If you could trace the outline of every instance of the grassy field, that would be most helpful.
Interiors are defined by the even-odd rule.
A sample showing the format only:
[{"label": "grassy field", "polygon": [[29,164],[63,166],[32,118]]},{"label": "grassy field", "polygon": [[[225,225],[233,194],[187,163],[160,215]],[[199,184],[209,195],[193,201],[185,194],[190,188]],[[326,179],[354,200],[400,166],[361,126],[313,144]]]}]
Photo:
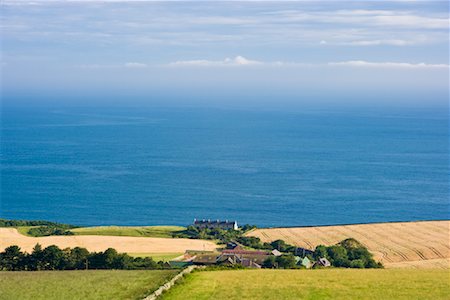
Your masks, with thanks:
[{"label": "grassy field", "polygon": [[155,290],[163,283],[173,276],[177,272],[172,270],[130,271],[122,271],[91,270],[87,271],[53,271],[31,272],[0,272],[0,300],[10,300],[19,299],[24,300],[31,299],[35,300],[44,299],[141,299]]},{"label": "grassy field", "polygon": [[[258,237],[264,242],[269,242],[274,240],[281,239],[291,244],[310,249],[314,249],[318,244],[331,245],[348,238],[355,238],[373,253],[376,260],[381,261],[387,268],[394,267],[406,267],[409,261],[413,267],[423,268],[432,267],[449,268],[450,248],[449,239],[450,221],[426,221],[422,222],[406,222],[332,226],[257,229],[247,234]],[[432,264],[419,262],[433,260]]]},{"label": "grassy field", "polygon": [[324,269],[320,270],[244,270],[222,271],[204,271],[191,273],[181,282],[164,295],[163,300],[188,299],[194,299],[198,300],[205,299],[225,300],[240,299],[409,299],[450,299],[449,272],[445,270],[403,270],[367,269],[363,270],[347,269]]},{"label": "grassy field", "polygon": [[181,253],[129,253],[127,254],[133,257],[150,257],[155,261],[169,261],[182,255],[184,254],[180,252]]},{"label": "grassy field", "polygon": [[171,238],[173,233],[185,230],[185,227],[177,226],[102,226],[98,227],[85,227],[73,229],[69,230],[78,235],[95,235],[118,236],[146,237]]},{"label": "grassy field", "polygon": [[22,234],[22,235],[29,236],[31,236],[28,233],[28,231],[34,226],[18,226],[20,227],[16,227],[18,232]]}]

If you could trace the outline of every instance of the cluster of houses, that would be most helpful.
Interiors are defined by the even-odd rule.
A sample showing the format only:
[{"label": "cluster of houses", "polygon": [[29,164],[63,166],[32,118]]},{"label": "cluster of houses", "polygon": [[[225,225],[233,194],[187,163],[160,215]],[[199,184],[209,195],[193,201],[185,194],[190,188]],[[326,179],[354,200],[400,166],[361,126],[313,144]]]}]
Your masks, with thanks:
[{"label": "cluster of houses", "polygon": [[[233,266],[238,265],[249,268],[261,268],[265,260],[267,260],[271,255],[276,257],[284,254],[277,250],[268,251],[254,250],[246,250],[241,246],[234,243],[228,243],[227,248],[220,251],[207,251],[187,250],[183,256],[169,262],[167,263],[172,267],[184,267],[190,265],[197,265],[210,266],[214,265],[227,266]],[[306,255],[303,257],[299,256],[295,256],[297,266],[302,266],[306,268],[312,268],[316,266],[327,267],[331,266],[330,262],[325,258],[321,258],[316,261],[312,261]],[[307,249],[299,248],[299,253],[306,253],[310,255],[311,251]]]},{"label": "cluster of houses", "polygon": [[227,220],[223,221],[217,220],[213,220],[211,221],[210,219],[206,220],[205,219],[201,220],[194,219],[193,226],[197,228],[198,229],[217,229],[217,228],[225,230],[233,229],[234,230],[238,230],[238,226],[237,221],[229,221]]},{"label": "cluster of houses", "polygon": [[[171,267],[184,267],[190,265],[200,265],[209,266],[213,265],[230,266],[238,265],[250,268],[261,268],[266,260],[272,256],[278,257],[284,254],[277,250],[267,251],[269,250],[248,250],[237,243],[231,242],[226,245],[226,248],[220,251],[207,251],[187,250],[182,257],[180,257],[167,263]],[[314,251],[305,248],[297,247],[295,253],[296,265],[308,268],[312,268],[316,266],[327,267],[331,266],[330,262],[325,258],[320,258],[316,261],[312,261],[308,257],[313,255]],[[214,229],[218,228],[226,230],[238,230],[238,225],[236,221],[204,220],[200,220],[194,219],[193,226],[199,229]]]}]

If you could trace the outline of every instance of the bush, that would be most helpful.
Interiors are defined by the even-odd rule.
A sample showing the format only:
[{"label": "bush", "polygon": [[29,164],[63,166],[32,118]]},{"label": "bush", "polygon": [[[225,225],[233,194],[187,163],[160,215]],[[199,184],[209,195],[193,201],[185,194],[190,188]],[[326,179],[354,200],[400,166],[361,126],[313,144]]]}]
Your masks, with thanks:
[{"label": "bush", "polygon": [[33,227],[29,229],[27,233],[32,236],[37,237],[43,236],[58,235],[74,235],[74,233],[70,231],[69,231],[67,227],[58,225],[59,226],[50,225],[52,226],[45,226]]},{"label": "bush", "polygon": [[382,264],[375,262],[371,253],[360,243],[356,239],[349,238],[335,245],[327,247],[322,245],[317,246],[313,255],[314,259],[319,259],[317,258],[323,257],[327,258],[333,266],[339,267],[352,268],[383,268]]},{"label": "bush", "polygon": [[363,260],[359,259],[354,260],[350,261],[350,267],[353,268],[365,268],[365,264]]}]

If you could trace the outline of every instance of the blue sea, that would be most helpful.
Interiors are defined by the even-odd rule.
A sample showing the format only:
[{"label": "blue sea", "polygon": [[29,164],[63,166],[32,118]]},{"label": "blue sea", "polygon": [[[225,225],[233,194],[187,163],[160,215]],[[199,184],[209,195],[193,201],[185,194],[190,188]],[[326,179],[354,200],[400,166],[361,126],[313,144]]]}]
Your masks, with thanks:
[{"label": "blue sea", "polygon": [[189,107],[118,107],[71,107],[3,107],[2,112],[1,135],[1,185],[0,218],[17,219],[41,219],[81,225],[187,225],[195,218],[235,220],[260,226],[291,226],[444,219],[449,219],[449,148],[448,111],[444,109],[422,108],[353,108],[317,109],[311,108],[281,109],[248,109]]}]

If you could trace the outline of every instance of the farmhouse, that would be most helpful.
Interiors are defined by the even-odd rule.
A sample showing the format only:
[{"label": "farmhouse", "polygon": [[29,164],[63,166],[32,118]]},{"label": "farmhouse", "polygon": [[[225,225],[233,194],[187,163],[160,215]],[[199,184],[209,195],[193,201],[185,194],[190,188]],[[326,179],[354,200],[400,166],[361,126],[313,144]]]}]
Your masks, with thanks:
[{"label": "farmhouse", "polygon": [[219,229],[228,230],[232,229],[234,230],[238,230],[238,225],[236,221],[229,221],[227,220],[223,221],[217,220],[213,220],[211,221],[210,219],[206,220],[205,219],[201,220],[194,219],[193,226],[197,228],[198,229]]},{"label": "farmhouse", "polygon": [[244,266],[256,268],[260,267],[263,263],[273,253],[266,251],[260,251],[244,250],[239,247],[231,250],[227,249],[223,250],[221,254],[218,258],[218,263],[228,260],[229,262],[230,260],[236,263],[242,264]]},{"label": "farmhouse", "polygon": [[242,265],[243,267],[252,268],[261,268],[261,264],[264,261],[257,257],[249,258],[241,257],[240,255],[234,254],[221,254],[217,259],[217,264],[231,266],[238,264]]}]

